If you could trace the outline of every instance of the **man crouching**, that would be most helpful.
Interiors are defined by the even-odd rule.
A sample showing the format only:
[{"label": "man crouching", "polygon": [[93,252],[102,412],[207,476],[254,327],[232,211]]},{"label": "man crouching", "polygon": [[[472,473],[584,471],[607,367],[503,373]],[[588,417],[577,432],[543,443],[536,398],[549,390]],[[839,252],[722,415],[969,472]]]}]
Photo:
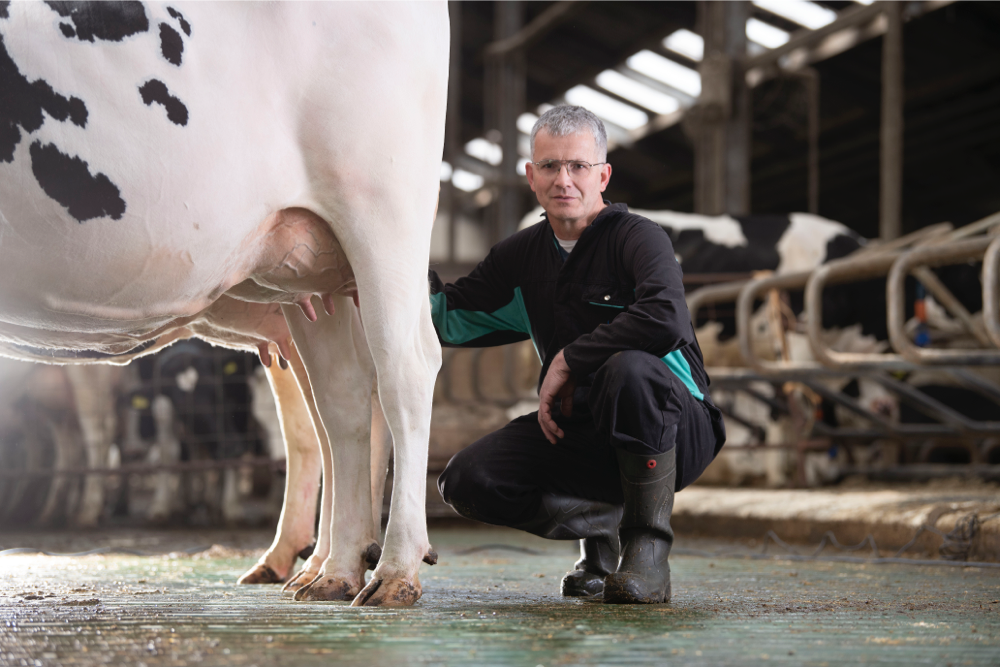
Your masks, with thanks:
[{"label": "man crouching", "polygon": [[721,415],[708,396],[708,379],[686,305],[681,272],[668,235],[656,224],[602,198],[612,173],[603,123],[584,107],[558,106],[541,115],[531,131],[532,161],[525,167],[528,180],[546,214],[541,222],[498,243],[468,277],[444,286],[432,271],[432,317],[443,345],[474,347],[501,345],[531,338],[542,362],[539,412],[519,418],[465,448],[451,460],[437,483],[444,500],[460,514],[487,523],[513,527],[550,539],[581,539],[582,557],[561,582],[564,596],[601,595],[609,603],[663,603],[671,597],[668,557],[674,537],[670,522],[674,494],[698,478],[726,440]]}]

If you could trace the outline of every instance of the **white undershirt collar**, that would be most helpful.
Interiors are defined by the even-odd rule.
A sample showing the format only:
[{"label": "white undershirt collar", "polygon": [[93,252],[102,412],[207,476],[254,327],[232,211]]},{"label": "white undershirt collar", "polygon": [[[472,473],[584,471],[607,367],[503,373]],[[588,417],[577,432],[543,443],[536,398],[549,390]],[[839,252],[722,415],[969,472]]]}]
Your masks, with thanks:
[{"label": "white undershirt collar", "polygon": [[556,237],[556,240],[565,252],[570,253],[574,248],[577,243],[578,239],[572,240],[563,240]]}]

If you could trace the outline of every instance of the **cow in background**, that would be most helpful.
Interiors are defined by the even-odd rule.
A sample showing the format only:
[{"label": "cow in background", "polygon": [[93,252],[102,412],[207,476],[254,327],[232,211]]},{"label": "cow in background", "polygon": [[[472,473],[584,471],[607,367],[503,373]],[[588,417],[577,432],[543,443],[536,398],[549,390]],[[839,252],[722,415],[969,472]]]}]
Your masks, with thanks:
[{"label": "cow in background", "polygon": [[[328,469],[334,496],[331,531],[337,538],[321,571],[325,599],[352,599],[356,605],[409,605],[420,597],[419,564],[432,560],[423,505],[432,386],[442,359],[427,301],[425,280],[443,139],[449,44],[446,4],[394,5],[391,12],[366,4],[335,3],[142,5],[138,3],[1,3],[0,8],[0,71],[5,84],[0,113],[0,336],[3,354],[33,361],[122,363],[192,335],[241,349],[257,350],[267,365],[275,351],[288,361],[320,432],[335,444]],[[380,550],[370,480],[386,473],[371,467],[371,390],[377,370],[379,396],[395,445],[395,484],[385,541]],[[366,586],[364,572],[375,559],[378,565]]]}]

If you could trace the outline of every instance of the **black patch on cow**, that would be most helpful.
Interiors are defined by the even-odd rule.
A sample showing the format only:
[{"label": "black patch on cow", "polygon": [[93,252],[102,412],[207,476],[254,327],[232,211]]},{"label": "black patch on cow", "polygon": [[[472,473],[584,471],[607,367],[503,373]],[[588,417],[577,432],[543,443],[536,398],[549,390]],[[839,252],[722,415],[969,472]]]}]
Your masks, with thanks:
[{"label": "black patch on cow", "polygon": [[9,7],[10,1],[8,0],[0,1],[0,18],[4,19],[9,18],[8,5]]},{"label": "black patch on cow", "polygon": [[43,111],[58,121],[70,120],[79,127],[86,127],[88,114],[84,101],[75,97],[67,98],[55,92],[48,83],[41,79],[31,82],[23,76],[6,50],[2,34],[0,37],[0,92],[0,146],[0,162],[12,162],[15,149],[21,138],[21,129],[30,134],[40,128],[44,121]]},{"label": "black patch on cow", "polygon": [[60,23],[59,26],[64,36],[68,38],[72,38],[76,36],[76,32],[72,25],[65,23]]},{"label": "black patch on cow", "polygon": [[32,164],[32,171],[41,188],[53,199],[63,205],[76,220],[83,222],[89,219],[107,216],[118,221],[124,215],[126,205],[118,189],[105,174],[92,175],[86,162],[79,158],[65,155],[54,144],[42,145],[40,141],[35,141],[29,148]]},{"label": "black patch on cow", "polygon": [[38,94],[39,98],[44,100],[43,108],[55,119],[61,121],[69,120],[75,125],[82,128],[86,126],[88,112],[85,105],[81,99],[74,97],[68,99],[54,92],[50,85],[43,80],[37,80],[31,84],[33,88]]},{"label": "black patch on cow", "polygon": [[826,256],[824,262],[830,261],[847,256],[859,249],[861,246],[857,238],[848,235],[838,234],[827,243]]},{"label": "black patch on cow", "polygon": [[171,17],[172,17],[178,21],[182,29],[187,36],[191,36],[191,27],[190,25],[179,11],[171,7],[168,7],[167,10]]},{"label": "black patch on cow", "polygon": [[45,3],[64,18],[70,19],[75,26],[76,37],[82,41],[94,42],[95,38],[100,40],[119,42],[132,35],[148,31],[149,23],[142,3],[137,1],[113,2],[73,2],[49,0]]},{"label": "black patch on cow", "polygon": [[152,79],[141,86],[139,90],[143,101],[149,107],[155,102],[160,104],[166,109],[168,120],[180,126],[186,125],[188,120],[188,111],[185,105],[177,98],[171,95],[163,81]]},{"label": "black patch on cow", "polygon": [[161,51],[165,59],[169,62],[177,66],[181,66],[184,45],[183,40],[178,32],[165,23],[160,23],[160,29]]},{"label": "black patch on cow", "polygon": [[778,243],[790,225],[789,215],[755,215],[753,216],[738,216],[737,218],[750,247],[776,247]]}]

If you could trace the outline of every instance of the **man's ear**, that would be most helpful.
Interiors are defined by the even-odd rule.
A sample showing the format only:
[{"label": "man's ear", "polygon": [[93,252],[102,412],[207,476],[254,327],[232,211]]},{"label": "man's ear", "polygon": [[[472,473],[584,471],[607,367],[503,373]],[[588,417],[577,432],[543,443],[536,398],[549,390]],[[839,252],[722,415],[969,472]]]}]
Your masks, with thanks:
[{"label": "man's ear", "polygon": [[526,177],[528,181],[531,191],[535,193],[534,181],[534,177],[533,170],[534,166],[532,162],[528,162],[525,166],[526,173]]},{"label": "man's ear", "polygon": [[612,171],[611,165],[606,163],[607,164],[602,165],[601,178],[601,186],[600,191],[604,192],[609,183]]}]

